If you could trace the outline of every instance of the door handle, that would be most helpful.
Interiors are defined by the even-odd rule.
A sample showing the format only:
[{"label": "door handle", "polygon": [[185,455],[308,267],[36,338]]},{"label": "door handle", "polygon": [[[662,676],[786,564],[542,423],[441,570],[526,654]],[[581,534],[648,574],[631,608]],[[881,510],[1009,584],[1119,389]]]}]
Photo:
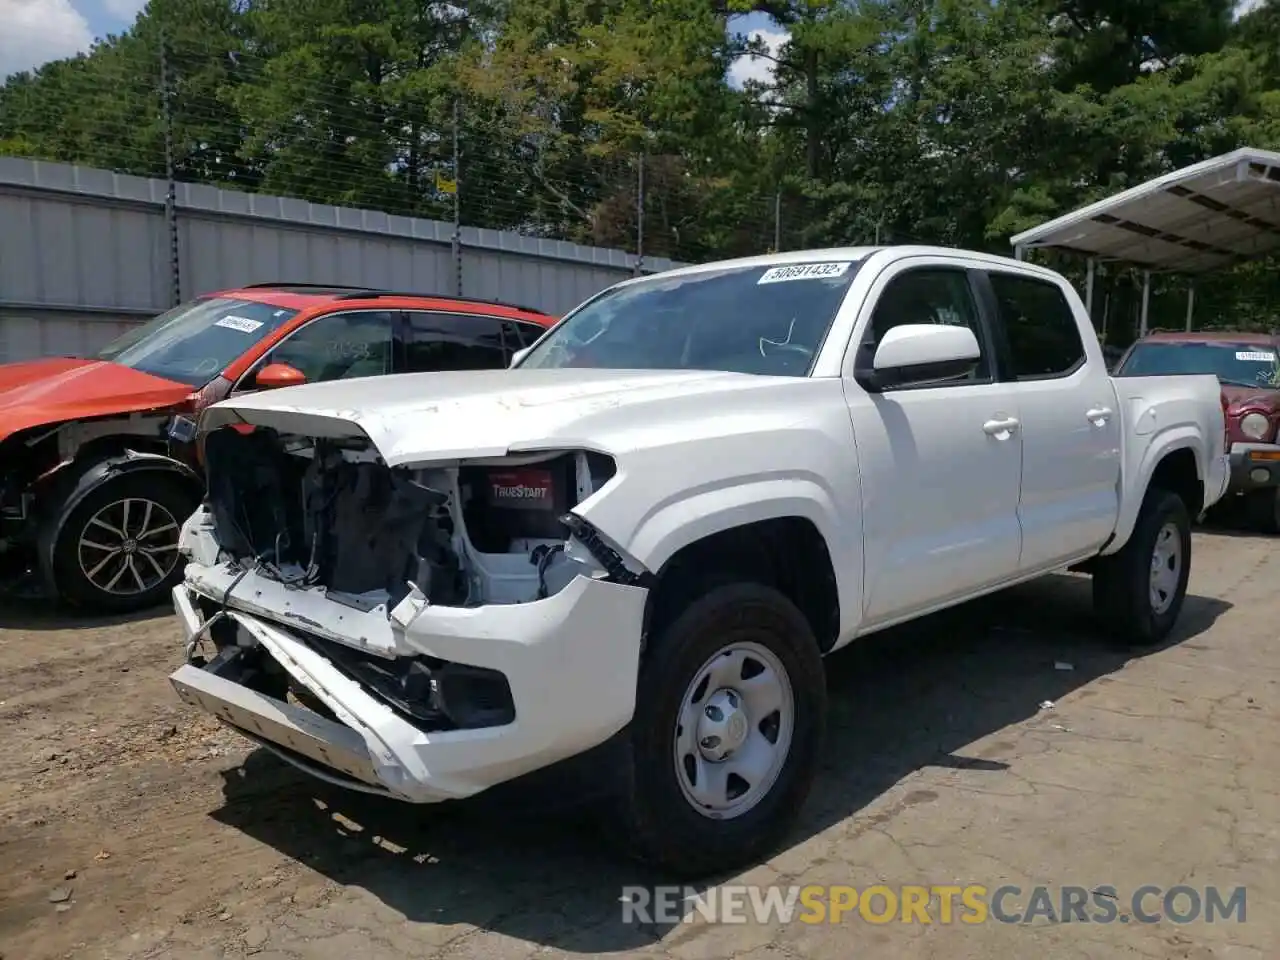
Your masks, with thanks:
[{"label": "door handle", "polygon": [[1102,407],[1090,409],[1086,413],[1086,418],[1096,426],[1102,426],[1109,420],[1113,412],[1110,408]]},{"label": "door handle", "polygon": [[1004,419],[993,419],[988,421],[983,424],[983,431],[989,435],[996,436],[1002,434],[1011,434],[1016,430],[1020,423],[1019,419],[1013,418],[1006,418]]}]

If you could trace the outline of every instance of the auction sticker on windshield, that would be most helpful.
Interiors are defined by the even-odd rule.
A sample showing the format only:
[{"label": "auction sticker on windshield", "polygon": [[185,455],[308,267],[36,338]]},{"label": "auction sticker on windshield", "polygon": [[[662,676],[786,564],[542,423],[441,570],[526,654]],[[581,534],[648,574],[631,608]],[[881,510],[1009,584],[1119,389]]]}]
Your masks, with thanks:
[{"label": "auction sticker on windshield", "polygon": [[843,276],[851,264],[847,262],[792,264],[770,268],[764,272],[757,282],[758,285],[770,283],[810,279],[825,279]]},{"label": "auction sticker on windshield", "polygon": [[1273,362],[1277,359],[1275,352],[1259,351],[1236,351],[1235,358],[1242,361],[1252,361]]},{"label": "auction sticker on windshield", "polygon": [[216,321],[214,325],[220,327],[231,329],[239,332],[248,334],[257,331],[264,323],[249,318],[233,315],[227,315]]}]

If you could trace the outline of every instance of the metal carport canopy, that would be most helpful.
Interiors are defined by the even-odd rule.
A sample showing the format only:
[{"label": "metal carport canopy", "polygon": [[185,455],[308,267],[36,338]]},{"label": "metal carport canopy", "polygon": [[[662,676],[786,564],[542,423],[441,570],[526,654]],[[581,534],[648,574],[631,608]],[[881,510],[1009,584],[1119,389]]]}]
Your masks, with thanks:
[{"label": "metal carport canopy", "polygon": [[1153,271],[1201,274],[1280,251],[1280,153],[1252,148],[1243,148],[1157,178],[1013,236],[1011,242],[1020,257],[1026,249],[1051,248],[1075,253],[1095,261],[1123,262]]}]

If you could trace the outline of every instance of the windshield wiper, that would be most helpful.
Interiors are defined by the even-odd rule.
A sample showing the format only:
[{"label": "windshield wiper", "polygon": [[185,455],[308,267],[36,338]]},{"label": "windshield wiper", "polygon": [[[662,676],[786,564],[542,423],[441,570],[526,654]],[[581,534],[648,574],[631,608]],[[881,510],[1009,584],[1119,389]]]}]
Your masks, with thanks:
[{"label": "windshield wiper", "polygon": [[1218,378],[1222,384],[1251,388],[1260,388],[1263,386],[1257,383],[1239,380],[1218,376]]}]

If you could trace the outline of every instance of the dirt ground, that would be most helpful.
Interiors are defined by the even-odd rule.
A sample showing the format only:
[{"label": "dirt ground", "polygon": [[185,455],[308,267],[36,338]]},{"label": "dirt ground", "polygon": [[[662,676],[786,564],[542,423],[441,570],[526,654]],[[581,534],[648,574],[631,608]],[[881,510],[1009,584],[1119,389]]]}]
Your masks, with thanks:
[{"label": "dirt ground", "polygon": [[779,923],[642,925],[621,922],[621,886],[659,881],[604,851],[598,835],[578,819],[469,807],[418,809],[349,794],[312,782],[176,701],[165,679],[181,656],[168,611],[127,622],[78,624],[47,611],[0,610],[0,959],[59,957],[368,960],[398,957],[493,960],[600,954],[657,958],[990,958],[1260,958],[1273,954],[1280,926],[1280,541],[1213,531],[1196,534],[1191,594],[1174,642],[1141,655],[1114,651],[1091,632],[1086,581],[1054,577],[864,642],[831,659],[832,715],[825,770],[788,848],[735,882],[854,884],[1113,885],[1121,903],[1140,885],[1247,887],[1245,922],[869,925],[855,916],[836,926]]}]

